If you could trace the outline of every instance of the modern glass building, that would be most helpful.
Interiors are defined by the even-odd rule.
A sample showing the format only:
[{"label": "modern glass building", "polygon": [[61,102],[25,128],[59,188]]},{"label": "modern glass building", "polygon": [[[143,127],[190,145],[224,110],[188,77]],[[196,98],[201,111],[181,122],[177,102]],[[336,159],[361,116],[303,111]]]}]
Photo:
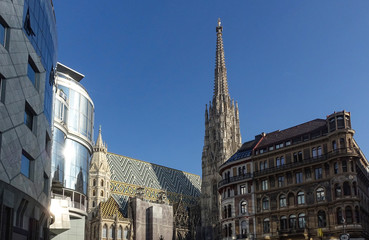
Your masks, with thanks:
[{"label": "modern glass building", "polygon": [[51,0],[22,0],[18,1],[0,0],[0,239],[48,239],[48,228],[50,220],[49,206],[50,202],[50,182],[51,176],[50,169],[51,159],[52,93],[57,55],[57,40],[55,14]]},{"label": "modern glass building", "polygon": [[54,239],[84,239],[84,231],[81,231],[81,227],[84,229],[87,212],[87,192],[88,170],[89,162],[92,152],[94,117],[94,105],[88,93],[80,83],[84,76],[76,71],[60,63],[57,63],[56,80],[54,95],[54,116],[53,145],[51,171],[52,183],[52,205],[57,209],[63,205],[68,207],[68,221],[61,222],[62,216],[55,216],[56,220],[50,229],[53,235],[57,235]]}]

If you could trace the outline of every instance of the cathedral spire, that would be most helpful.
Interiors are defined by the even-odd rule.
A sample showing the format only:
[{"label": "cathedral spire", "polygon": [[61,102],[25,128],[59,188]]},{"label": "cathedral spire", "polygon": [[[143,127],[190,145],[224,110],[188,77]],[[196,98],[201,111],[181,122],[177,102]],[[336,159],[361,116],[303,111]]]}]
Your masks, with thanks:
[{"label": "cathedral spire", "polygon": [[218,20],[218,25],[216,28],[217,35],[216,56],[215,76],[214,83],[214,92],[213,99],[214,103],[213,104],[215,105],[216,100],[220,100],[221,95],[229,97],[228,89],[227,76],[227,72],[225,64],[225,57],[223,43],[222,34],[223,28],[221,25],[220,17]]}]

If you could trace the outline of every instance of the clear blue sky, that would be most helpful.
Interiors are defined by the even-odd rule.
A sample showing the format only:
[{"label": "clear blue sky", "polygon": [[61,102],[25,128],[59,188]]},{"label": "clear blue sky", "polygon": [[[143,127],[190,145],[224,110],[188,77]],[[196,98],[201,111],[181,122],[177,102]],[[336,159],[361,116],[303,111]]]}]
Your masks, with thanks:
[{"label": "clear blue sky", "polygon": [[212,98],[214,74],[216,34],[215,29],[218,17],[222,19],[225,52],[230,94],[239,103],[242,141],[252,140],[257,134],[286,128],[342,110],[350,111],[352,115],[352,125],[356,132],[355,139],[367,156],[369,151],[369,1],[281,1],[236,1],[163,0],[155,1],[125,0],[99,1],[95,0],[67,1],[54,0],[57,23],[59,47],[58,59],[62,63],[86,75],[82,82],[91,95],[95,105],[95,140],[97,136],[98,125],[102,125],[103,139],[108,143],[108,151],[119,154],[201,175],[201,158],[204,134],[204,107]]}]

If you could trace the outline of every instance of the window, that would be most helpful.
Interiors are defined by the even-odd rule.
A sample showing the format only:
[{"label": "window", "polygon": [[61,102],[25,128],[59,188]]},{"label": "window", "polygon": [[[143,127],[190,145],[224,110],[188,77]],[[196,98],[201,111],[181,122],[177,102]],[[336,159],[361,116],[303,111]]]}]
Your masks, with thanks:
[{"label": "window", "polygon": [[263,224],[263,233],[269,233],[270,231],[270,223],[269,218],[265,218],[267,219],[264,219]]},{"label": "window", "polygon": [[96,191],[94,189],[92,192],[93,197],[94,196],[96,196]]},{"label": "window", "polygon": [[43,191],[47,196],[49,193],[49,178],[45,172],[44,173],[44,187]]},{"label": "window", "polygon": [[312,157],[315,158],[317,157],[317,151],[315,147],[313,148],[312,149]]},{"label": "window", "polygon": [[347,162],[348,161],[344,160],[342,162],[342,170],[343,172],[347,172]]},{"label": "window", "polygon": [[278,179],[278,187],[283,187],[284,185],[284,176],[279,176]]},{"label": "window", "polygon": [[5,96],[5,83],[4,76],[3,78],[1,74],[0,76],[0,102],[4,102]]},{"label": "window", "polygon": [[118,234],[116,235],[118,235],[118,239],[122,239],[122,235],[123,237],[122,233],[123,231],[122,226],[119,226],[118,230]]},{"label": "window", "polygon": [[104,186],[104,181],[105,180],[101,179],[101,186]]},{"label": "window", "polygon": [[100,195],[102,198],[104,196],[104,192],[105,191],[101,190]]},{"label": "window", "polygon": [[232,226],[231,222],[228,226],[228,232],[229,236],[232,236]]},{"label": "window", "polygon": [[353,223],[353,219],[352,210],[350,206],[348,206],[345,208],[345,212],[346,222],[347,224],[351,224]]},{"label": "window", "polygon": [[127,240],[129,239],[129,230],[127,226],[124,231],[124,239]]},{"label": "window", "polygon": [[351,195],[351,188],[349,182],[344,182],[343,185],[343,192],[344,196],[348,196]]},{"label": "window", "polygon": [[228,226],[229,225],[225,224],[224,229],[224,233],[225,237],[228,237]]},{"label": "window", "polygon": [[326,219],[326,215],[324,211],[320,210],[320,212],[319,210],[317,215],[318,221],[318,227],[321,228],[325,227],[327,226]]},{"label": "window", "polygon": [[227,218],[227,206],[224,206],[224,214],[223,218]]},{"label": "window", "polygon": [[286,195],[282,194],[279,199],[279,204],[281,208],[284,207],[288,206],[287,205],[287,202]]},{"label": "window", "polygon": [[298,151],[298,161],[302,161],[303,159],[301,150],[299,153]]},{"label": "window", "polygon": [[335,140],[333,141],[332,142],[332,150],[337,150],[337,144]]},{"label": "window", "polygon": [[245,185],[241,185],[240,188],[240,193],[241,195],[246,194],[246,186]]},{"label": "window", "polygon": [[334,131],[336,127],[335,118],[334,117],[330,119],[329,120],[329,125],[330,131]]},{"label": "window", "polygon": [[322,179],[322,168],[321,167],[319,168],[315,168],[315,180]]},{"label": "window", "polygon": [[344,120],[343,116],[338,116],[337,119],[337,127],[340,128],[344,128]]},{"label": "window", "polygon": [[264,164],[262,160],[259,164],[260,166],[260,170],[264,170]]},{"label": "window", "polygon": [[345,144],[345,139],[344,138],[340,138],[340,148],[345,148],[346,147]]},{"label": "window", "polygon": [[270,151],[274,150],[274,146],[271,146],[268,148],[269,150]]},{"label": "window", "polygon": [[241,224],[241,237],[246,238],[247,236],[247,223],[246,221],[242,221]]},{"label": "window", "polygon": [[325,193],[323,188],[321,187],[319,187],[316,191],[316,196],[317,202],[324,201],[325,199]]},{"label": "window", "polygon": [[319,157],[322,156],[322,148],[320,146],[317,148],[317,152]]},{"label": "window", "polygon": [[92,207],[93,207],[97,206],[95,205],[95,201],[92,202]]},{"label": "window", "polygon": [[107,238],[107,226],[105,225],[104,224],[103,229],[102,236],[103,238]]},{"label": "window", "polygon": [[268,180],[263,180],[262,183],[262,190],[268,190]]},{"label": "window", "polygon": [[242,201],[241,204],[241,214],[245,214],[247,211],[247,202],[246,201]]},{"label": "window", "polygon": [[115,237],[115,227],[113,226],[112,225],[109,229],[109,239],[114,239]]},{"label": "window", "polygon": [[281,164],[280,163],[280,158],[278,156],[276,159],[276,165],[278,168]]},{"label": "window", "polygon": [[298,224],[300,229],[306,228],[305,227],[306,222],[305,219],[305,215],[306,214],[302,213],[300,215],[299,213],[298,220]]},{"label": "window", "polygon": [[293,152],[293,162],[297,162],[298,160],[298,155],[296,151],[294,154]]},{"label": "window", "polygon": [[290,140],[285,142],[285,146],[290,146],[291,145],[291,141]]},{"label": "window", "polygon": [[338,198],[336,197],[341,197],[342,193],[342,192],[341,188],[339,184],[335,184],[335,197]]},{"label": "window", "polygon": [[296,229],[296,221],[297,223],[296,219],[296,215],[290,215],[289,220],[289,228],[292,229]]},{"label": "window", "polygon": [[26,101],[25,110],[24,119],[24,123],[32,132],[33,128],[33,124],[34,114],[35,116],[34,112],[28,103]]},{"label": "window", "polygon": [[305,171],[305,176],[306,180],[311,179],[311,172],[310,168],[306,168]]},{"label": "window", "polygon": [[96,179],[93,179],[93,186],[96,186]]},{"label": "window", "polygon": [[336,213],[336,218],[337,224],[343,224],[344,221],[341,208],[337,208]]},{"label": "window", "polygon": [[280,219],[280,229],[282,230],[286,230],[287,228],[287,217],[286,216],[282,216]]},{"label": "window", "polygon": [[339,170],[338,166],[338,162],[335,162],[334,165],[334,174],[338,174]]},{"label": "window", "polygon": [[268,210],[269,208],[269,200],[266,196],[265,198],[263,198],[262,202],[262,206],[263,210]]},{"label": "window", "polygon": [[353,192],[356,197],[357,194],[357,183],[355,182],[353,182]]},{"label": "window", "polygon": [[0,18],[0,43],[2,45],[5,47],[6,41],[7,26],[4,25],[6,24],[1,23],[4,21],[1,21],[2,19]]},{"label": "window", "polygon": [[232,217],[232,206],[230,205],[228,205],[228,217]]},{"label": "window", "polygon": [[302,192],[298,192],[297,197],[297,203],[298,205],[305,204],[305,201],[304,192],[300,191]]},{"label": "window", "polygon": [[297,172],[296,175],[296,184],[302,183],[303,179],[302,181],[302,172]]},{"label": "window", "polygon": [[29,58],[28,66],[27,71],[27,75],[28,77],[35,87],[37,86],[36,83],[37,85],[36,73],[37,73],[35,65],[31,59]]},{"label": "window", "polygon": [[28,178],[31,178],[32,176],[32,162],[33,162],[31,158],[27,153],[23,151],[22,153],[21,160],[21,173]]}]

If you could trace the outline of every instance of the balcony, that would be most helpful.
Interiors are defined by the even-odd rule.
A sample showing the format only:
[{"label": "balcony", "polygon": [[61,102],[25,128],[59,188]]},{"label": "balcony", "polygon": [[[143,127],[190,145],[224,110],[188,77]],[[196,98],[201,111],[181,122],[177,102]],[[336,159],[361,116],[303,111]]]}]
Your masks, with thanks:
[{"label": "balcony", "polygon": [[247,173],[243,174],[227,178],[222,180],[218,183],[218,187],[219,187],[223,186],[227,184],[236,182],[248,179],[251,179],[253,177],[251,173]]},{"label": "balcony", "polygon": [[352,155],[356,155],[356,151],[352,148],[340,148],[322,155],[310,158],[303,159],[302,161],[293,162],[276,167],[273,167],[257,171],[254,172],[254,176],[257,177],[262,175],[271,174],[276,172],[289,170],[289,169],[298,167],[311,164],[313,163],[320,162],[333,157],[339,157],[339,156],[348,154]]}]

